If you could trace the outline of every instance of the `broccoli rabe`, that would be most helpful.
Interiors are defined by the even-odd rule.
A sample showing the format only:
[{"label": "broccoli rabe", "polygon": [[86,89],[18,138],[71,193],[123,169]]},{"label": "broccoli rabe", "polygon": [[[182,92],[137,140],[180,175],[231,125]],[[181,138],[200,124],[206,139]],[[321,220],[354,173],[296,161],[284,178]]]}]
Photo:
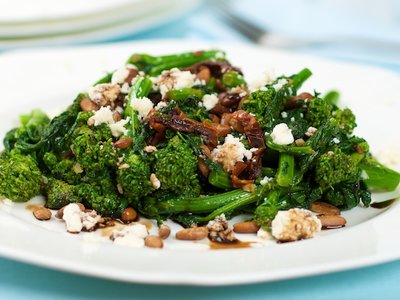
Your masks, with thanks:
[{"label": "broccoli rabe", "polygon": [[0,154],[0,195],[8,198],[14,201],[22,202],[30,200],[33,196],[39,195],[42,182],[42,175],[34,158],[28,155],[22,154],[15,150],[10,151],[5,151]]},{"label": "broccoli rabe", "polygon": [[45,188],[46,200],[47,198],[46,205],[47,207],[53,209],[59,209],[68,204],[76,202],[80,202],[80,198],[78,197],[77,190],[76,186],[67,183],[61,180],[56,179],[52,178],[49,178]]},{"label": "broccoli rabe", "polygon": [[200,193],[200,186],[197,171],[197,159],[189,145],[177,136],[176,136],[169,140],[168,145],[155,153],[154,171],[161,184],[160,190],[176,193],[178,195],[185,195],[198,196]]},{"label": "broccoli rabe", "polygon": [[145,196],[149,194],[154,191],[153,187],[150,180],[151,170],[150,159],[143,154],[143,155],[131,153],[126,153],[123,158],[119,165],[117,172],[117,182],[121,187],[124,195],[130,202],[135,203]]},{"label": "broccoli rabe", "polygon": [[332,187],[337,184],[343,181],[347,181],[352,179],[355,180],[359,175],[360,170],[357,165],[356,161],[349,155],[342,152],[339,148],[335,147],[334,149],[329,151],[325,153],[320,156],[316,163],[315,178],[317,183],[325,190]]}]

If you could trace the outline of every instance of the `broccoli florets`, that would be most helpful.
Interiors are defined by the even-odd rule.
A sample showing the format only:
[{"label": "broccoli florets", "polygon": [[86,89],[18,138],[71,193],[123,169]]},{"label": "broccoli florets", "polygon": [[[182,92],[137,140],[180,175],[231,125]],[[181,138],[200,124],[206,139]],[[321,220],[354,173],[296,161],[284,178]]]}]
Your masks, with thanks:
[{"label": "broccoli florets", "polygon": [[327,202],[340,208],[345,210],[350,209],[358,205],[361,201],[365,206],[369,206],[371,199],[371,195],[363,181],[356,181],[352,182],[344,182],[340,183],[329,190],[321,197]]},{"label": "broccoli florets", "polygon": [[344,132],[348,134],[352,134],[353,131],[356,126],[356,120],[355,116],[352,111],[348,108],[344,109],[339,109],[335,111],[334,112],[333,116],[338,122],[338,127],[345,131]]},{"label": "broccoli florets", "polygon": [[70,203],[79,202],[79,199],[77,195],[77,191],[76,186],[67,183],[63,181],[52,178],[49,178],[46,187],[46,193],[47,197],[46,204],[47,207],[53,209],[59,209],[64,206]]},{"label": "broccoli florets", "polygon": [[335,148],[334,151],[329,151],[321,155],[316,164],[315,177],[316,181],[323,189],[327,189],[343,181],[346,181],[359,175],[359,170],[357,165],[350,155],[343,153],[339,148]]},{"label": "broccoli florets", "polygon": [[150,181],[151,172],[149,159],[143,155],[135,154],[131,154],[124,157],[117,172],[117,182],[121,187],[123,191],[125,197],[131,202],[135,202],[139,200],[143,197],[151,193],[154,189]]},{"label": "broccoli florets", "polygon": [[71,149],[75,157],[76,161],[88,177],[89,176],[96,177],[99,172],[103,172],[106,167],[114,167],[116,164],[116,153],[113,147],[113,143],[111,131],[107,125],[103,124],[92,129],[85,125],[77,129],[74,134],[76,137],[72,140]]},{"label": "broccoli florets", "polygon": [[42,180],[42,175],[36,161],[30,156],[21,154],[13,150],[9,152],[7,151],[0,154],[0,195],[8,198],[14,201],[24,202],[29,200],[40,193],[40,191]]},{"label": "broccoli florets", "polygon": [[183,141],[177,136],[175,136],[169,141],[167,146],[155,153],[156,160],[154,166],[155,173],[161,184],[160,190],[176,193],[178,195],[186,194],[194,196],[198,196],[200,193],[200,186],[197,174],[197,159],[189,145]]},{"label": "broccoli florets", "polygon": [[56,155],[51,152],[46,152],[43,157],[43,161],[45,165],[48,169],[48,174],[55,178],[66,182],[69,184],[77,184],[81,179],[81,169],[77,163],[73,158],[66,158],[58,159]]},{"label": "broccoli florets", "polygon": [[86,183],[82,183],[76,186],[78,196],[85,205],[85,206],[90,207],[95,210],[99,213],[106,216],[118,216],[121,212],[127,205],[127,201],[117,193],[116,187],[113,184],[112,179],[106,177],[96,182]]},{"label": "broccoli florets", "polygon": [[322,98],[315,97],[317,98],[310,99],[309,102],[308,109],[305,114],[305,118],[309,123],[309,125],[317,128],[323,124],[325,122],[331,117],[332,109],[332,105],[326,101]]}]

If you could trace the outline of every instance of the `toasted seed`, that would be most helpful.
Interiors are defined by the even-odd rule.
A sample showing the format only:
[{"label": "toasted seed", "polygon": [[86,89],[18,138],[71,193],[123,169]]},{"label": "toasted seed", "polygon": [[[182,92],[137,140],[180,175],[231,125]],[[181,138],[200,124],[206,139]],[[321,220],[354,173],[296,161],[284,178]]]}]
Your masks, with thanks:
[{"label": "toasted seed", "polygon": [[44,220],[48,220],[50,219],[52,215],[50,210],[44,207],[39,207],[41,208],[38,208],[33,211],[33,215],[34,215],[36,219],[43,221]]},{"label": "toasted seed", "polygon": [[144,241],[145,242],[145,246],[152,248],[163,248],[163,240],[158,236],[152,235],[150,235],[146,237]]},{"label": "toasted seed", "polygon": [[340,215],[340,210],[335,206],[328,203],[323,202],[319,201],[315,201],[311,206],[311,210],[314,212],[326,215]]},{"label": "toasted seed", "polygon": [[82,111],[88,112],[91,111],[95,111],[99,110],[99,106],[93,102],[88,98],[83,98],[80,103],[80,108],[81,106]]},{"label": "toasted seed", "polygon": [[260,228],[260,226],[254,221],[246,221],[244,222],[240,222],[233,225],[233,231],[236,233],[257,233]]},{"label": "toasted seed", "polygon": [[124,222],[128,223],[134,221],[137,217],[137,212],[132,207],[128,207],[124,209],[121,214],[121,220]]},{"label": "toasted seed", "polygon": [[170,227],[167,225],[164,224],[160,225],[158,232],[159,237],[162,239],[167,239],[169,236],[171,232]]},{"label": "toasted seed", "polygon": [[322,227],[329,228],[341,227],[345,226],[347,222],[345,218],[339,215],[317,215],[318,219],[321,221]]},{"label": "toasted seed", "polygon": [[[57,211],[56,215],[55,216],[56,218],[61,219],[62,219],[63,215],[63,213],[65,206],[63,207]],[[74,203],[77,204],[79,206],[81,211],[85,211],[86,208],[85,207],[82,203]]]},{"label": "toasted seed", "polygon": [[204,67],[204,68],[200,70],[197,74],[197,76],[200,80],[204,80],[207,84],[210,79],[211,75],[210,69],[206,67]]},{"label": "toasted seed", "polygon": [[122,117],[120,113],[116,111],[114,111],[112,115],[113,116],[113,120],[116,122],[120,121],[122,118]]},{"label": "toasted seed", "polygon": [[176,233],[176,238],[180,240],[200,240],[206,238],[208,234],[208,229],[205,227],[196,227],[192,228],[189,228],[181,230],[177,232]]},{"label": "toasted seed", "polygon": [[127,149],[128,148],[132,145],[133,141],[131,138],[125,137],[124,137],[115,142],[114,145],[115,148],[123,149]]}]

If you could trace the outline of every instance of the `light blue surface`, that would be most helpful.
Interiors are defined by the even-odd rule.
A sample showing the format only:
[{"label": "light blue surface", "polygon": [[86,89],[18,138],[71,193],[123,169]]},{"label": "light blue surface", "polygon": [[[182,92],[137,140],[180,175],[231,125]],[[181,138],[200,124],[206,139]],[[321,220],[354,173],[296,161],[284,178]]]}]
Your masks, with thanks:
[{"label": "light blue surface", "polygon": [[[356,270],[306,278],[261,284],[214,288],[179,286],[157,286],[121,283],[54,271],[0,258],[0,299],[159,299],[322,299],[400,299],[400,261],[380,265]],[[276,31],[303,37],[349,34],[400,42],[400,7],[396,1],[336,1],[339,5],[334,5],[335,1],[272,1],[243,0],[235,2],[234,8],[245,16]],[[188,15],[141,33],[113,40],[120,41],[160,38],[184,38],[190,40],[221,41],[246,41],[246,39],[234,32],[220,21],[210,7],[199,7]],[[365,49],[338,44],[298,49],[293,51],[349,62],[372,64],[400,72],[400,53]],[[377,8],[376,3],[381,3]]]}]

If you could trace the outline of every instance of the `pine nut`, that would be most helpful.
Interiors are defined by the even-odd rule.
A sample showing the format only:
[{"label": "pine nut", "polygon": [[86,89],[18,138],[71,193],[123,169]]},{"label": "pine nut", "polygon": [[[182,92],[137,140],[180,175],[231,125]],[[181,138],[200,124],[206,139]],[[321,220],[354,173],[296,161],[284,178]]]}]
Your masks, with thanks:
[{"label": "pine nut", "polygon": [[50,210],[44,207],[39,207],[41,208],[38,208],[33,211],[33,216],[34,214],[35,218],[41,221],[45,220],[49,220],[50,219],[52,215]]},{"label": "pine nut", "polygon": [[205,227],[195,227],[193,228],[189,228],[181,230],[176,233],[176,238],[180,240],[200,240],[206,238],[208,234],[208,229]]},{"label": "pine nut", "polygon": [[163,248],[163,240],[158,236],[150,235],[146,237],[144,241],[145,242],[145,246],[152,248]]},{"label": "pine nut", "polygon": [[137,217],[137,213],[132,207],[128,207],[124,209],[121,214],[121,220],[126,223],[128,223],[134,221]]},{"label": "pine nut", "polygon": [[115,148],[123,149],[127,149],[128,148],[132,145],[133,141],[131,138],[125,137],[126,138],[122,138],[115,142],[114,145]]},{"label": "pine nut", "polygon": [[167,239],[169,236],[171,232],[171,231],[168,225],[163,224],[161,225],[160,226],[158,232],[159,237],[162,239]]},{"label": "pine nut", "polygon": [[244,222],[240,222],[233,225],[233,231],[236,233],[257,233],[260,228],[260,226],[254,221],[246,221]]},{"label": "pine nut", "polygon": [[346,219],[339,215],[317,215],[318,219],[321,221],[322,227],[329,228],[341,227],[345,226],[347,222]]},{"label": "pine nut", "polygon": [[82,111],[88,112],[91,111],[95,111],[99,110],[99,106],[93,102],[88,98],[83,98],[80,103],[80,108],[81,106]]},{"label": "pine nut", "polygon": [[311,205],[311,209],[313,212],[322,214],[327,215],[340,215],[340,211],[337,207],[325,202],[316,201]]}]

